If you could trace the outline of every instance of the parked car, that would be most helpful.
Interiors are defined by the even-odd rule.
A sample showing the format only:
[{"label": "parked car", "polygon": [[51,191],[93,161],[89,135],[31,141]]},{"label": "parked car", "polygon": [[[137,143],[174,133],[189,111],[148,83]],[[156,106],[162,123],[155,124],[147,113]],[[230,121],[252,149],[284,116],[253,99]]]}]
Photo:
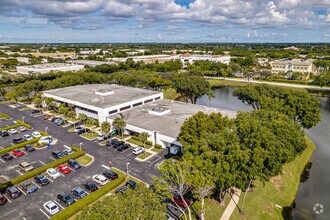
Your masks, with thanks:
[{"label": "parked car", "polygon": [[121,145],[125,143],[124,141],[117,141],[119,142],[115,142],[112,146],[115,148],[116,148]]},{"label": "parked car", "polygon": [[42,136],[39,140],[38,142],[41,144],[45,144],[52,143],[52,137],[50,136]]},{"label": "parked car", "polygon": [[59,125],[57,126],[63,125],[68,123],[68,121],[63,119],[60,119],[55,122],[55,124]]},{"label": "parked car", "polygon": [[117,150],[120,151],[127,149],[130,147],[131,147],[131,145],[127,143],[123,143],[125,144],[122,144],[118,146],[117,145]]},{"label": "parked car", "polygon": [[106,145],[107,146],[113,146],[113,144],[116,144],[114,143],[119,142],[118,139],[112,138],[114,139],[107,140]]},{"label": "parked car", "polygon": [[52,201],[47,201],[47,202],[43,204],[44,209],[51,215],[53,215],[59,212],[60,210],[58,206]]},{"label": "parked car", "polygon": [[144,149],[141,147],[138,147],[134,148],[132,153],[135,155],[138,155],[144,152]]},{"label": "parked car", "polygon": [[19,157],[24,155],[24,152],[20,151],[22,150],[16,149],[14,150],[12,150],[12,154],[13,152],[14,156]]},{"label": "parked car", "polygon": [[21,196],[22,192],[20,190],[19,191],[17,187],[13,186],[6,189],[8,190],[6,190],[7,194],[10,196],[11,199],[19,198],[17,197]]},{"label": "parked car", "polygon": [[18,144],[24,142],[25,140],[21,137],[17,137],[19,138],[14,138],[13,141],[14,144]]},{"label": "parked car", "polygon": [[49,180],[46,176],[42,175],[38,175],[34,177],[34,180],[38,183],[43,186],[48,185],[50,181]]},{"label": "parked car", "polygon": [[34,109],[32,111],[31,109],[31,114],[34,115],[38,114],[42,114],[42,110]]},{"label": "parked car", "polygon": [[68,164],[69,166],[75,170],[82,168],[81,167],[81,166],[77,161],[73,159],[69,159]]},{"label": "parked car", "polygon": [[103,175],[109,179],[113,180],[114,179],[118,178],[118,174],[115,172],[110,170],[106,170],[102,172],[102,176]]},{"label": "parked car", "polygon": [[0,195],[0,206],[1,206],[7,203],[7,200],[5,196],[1,194]]},{"label": "parked car", "polygon": [[74,130],[75,133],[79,133],[77,132],[79,131],[84,128],[80,126],[78,128],[77,126]]},{"label": "parked car", "polygon": [[59,171],[63,173],[63,174],[67,174],[71,172],[71,170],[66,164],[62,164],[58,166]]},{"label": "parked car", "polygon": [[49,170],[48,168],[46,172],[47,174],[48,175],[53,179],[56,179],[60,177],[61,176],[59,172],[55,169],[53,168],[49,168]]},{"label": "parked car", "polygon": [[66,149],[64,150],[63,151],[64,155],[69,155],[74,153],[75,152],[71,149]]},{"label": "parked car", "polygon": [[9,136],[9,135],[8,131],[4,130],[1,130],[0,133],[1,138],[2,137]]},{"label": "parked car", "polygon": [[17,129],[18,131],[23,132],[27,130],[28,129],[24,126],[19,126]]},{"label": "parked car", "polygon": [[59,123],[57,122],[64,119],[60,117],[55,117],[55,118],[52,122],[55,124]]},{"label": "parked car", "polygon": [[15,134],[19,132],[15,129],[10,129],[8,130],[9,134]]},{"label": "parked car", "polygon": [[41,136],[40,132],[33,132],[32,135],[32,137],[36,138],[41,137]]},{"label": "parked car", "polygon": [[60,117],[52,117],[51,120],[51,122],[55,122],[57,120],[62,118]]},{"label": "parked car", "polygon": [[83,127],[76,132],[76,133],[81,134],[88,132],[90,132],[90,129],[88,128]]},{"label": "parked car", "polygon": [[72,193],[75,197],[79,199],[83,198],[88,195],[88,193],[80,187],[74,187],[76,188],[72,189]]},{"label": "parked car", "polygon": [[26,140],[32,140],[33,138],[31,135],[27,134],[26,134],[22,137]]},{"label": "parked car", "polygon": [[[186,207],[184,203],[179,194],[174,194],[173,197],[173,201],[178,205],[183,208],[187,208]],[[192,200],[186,196],[183,196],[185,201],[188,206],[190,206],[193,202],[193,200]]]},{"label": "parked car", "polygon": [[7,153],[2,155],[1,154],[1,158],[5,160],[6,161],[12,160],[13,158],[13,156],[11,154]]},{"label": "parked car", "polygon": [[39,188],[30,181],[27,181],[21,184],[21,188],[25,191],[30,194],[31,193],[36,192],[38,189]]},{"label": "parked car", "polygon": [[35,151],[35,148],[31,145],[29,144],[25,146],[24,149],[29,152]]},{"label": "parked car", "polygon": [[19,164],[20,169],[25,172],[28,172],[33,170],[34,169],[33,166],[32,167],[29,163],[25,162],[23,162]]},{"label": "parked car", "polygon": [[64,202],[67,206],[71,205],[75,202],[74,198],[70,195],[64,192],[60,192],[62,193],[59,193],[57,197],[60,201]]},{"label": "parked car", "polygon": [[132,180],[128,180],[125,185],[130,187],[131,189],[135,189],[137,187],[137,183],[136,182]]},{"label": "parked car", "polygon": [[127,186],[123,186],[119,188],[115,191],[115,193],[119,193],[119,192],[123,193],[127,190]]},{"label": "parked car", "polygon": [[94,182],[87,182],[83,184],[84,187],[91,192],[95,191],[99,188],[98,187]]},{"label": "parked car", "polygon": [[53,152],[52,150],[52,155],[55,159],[59,159],[63,157],[63,155],[61,151],[55,150]]},{"label": "parked car", "polygon": [[104,176],[99,174],[95,175],[92,177],[92,179],[93,181],[101,185],[102,186],[107,184],[108,183],[109,183],[108,179]]},{"label": "parked car", "polygon": [[107,132],[109,133],[99,133],[97,139],[97,140],[101,141],[111,138],[112,135],[111,132]]}]

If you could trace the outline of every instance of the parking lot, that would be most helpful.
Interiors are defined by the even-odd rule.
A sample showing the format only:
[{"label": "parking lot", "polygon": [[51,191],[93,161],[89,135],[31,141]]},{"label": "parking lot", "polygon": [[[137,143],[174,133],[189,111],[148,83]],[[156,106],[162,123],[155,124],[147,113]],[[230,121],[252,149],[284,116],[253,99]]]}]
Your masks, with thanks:
[{"label": "parking lot", "polygon": [[[50,200],[55,201],[62,210],[66,206],[57,200],[57,194],[64,191],[70,194],[71,190],[75,187],[79,186],[83,188],[82,185],[86,180],[90,180],[93,175],[102,173],[111,160],[113,166],[123,171],[126,169],[127,163],[129,163],[129,174],[147,183],[151,183],[152,175],[159,175],[157,167],[164,158],[165,151],[160,154],[155,156],[144,162],[136,161],[131,148],[123,151],[118,151],[114,148],[110,147],[102,146],[95,140],[91,141],[83,138],[77,134],[68,132],[68,127],[63,127],[55,125],[41,116],[32,117],[29,110],[21,111],[4,104],[0,104],[0,111],[13,117],[13,120],[20,120],[25,116],[25,122],[31,125],[33,129],[0,139],[0,147],[7,147],[12,145],[12,139],[16,137],[21,137],[26,133],[30,134],[34,131],[43,131],[46,129],[51,136],[57,140],[56,144],[42,149],[38,149],[33,152],[24,152],[27,154],[9,161],[0,160],[0,173],[7,178],[12,179],[23,174],[18,165],[23,162],[28,162],[35,168],[51,162],[55,159],[50,155],[53,150],[63,151],[67,146],[79,146],[82,142],[82,148],[96,159],[90,166],[79,169],[68,174],[61,174],[60,178],[52,180],[51,184],[42,187],[35,182],[32,183],[39,187],[37,191],[31,194],[27,194],[23,191],[22,195],[15,199],[10,199],[7,194],[8,201],[5,205],[0,207],[0,219],[49,219],[50,216],[43,207],[44,203]],[[0,127],[4,127],[13,124],[13,121],[1,120]]]}]

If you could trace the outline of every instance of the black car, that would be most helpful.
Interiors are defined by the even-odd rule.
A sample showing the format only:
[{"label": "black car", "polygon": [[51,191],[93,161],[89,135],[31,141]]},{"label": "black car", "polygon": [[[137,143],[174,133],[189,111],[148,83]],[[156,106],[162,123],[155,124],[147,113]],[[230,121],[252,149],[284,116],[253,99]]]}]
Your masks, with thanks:
[{"label": "black car", "polygon": [[1,154],[1,158],[5,160],[6,161],[14,159],[13,158],[13,156],[11,154],[7,153],[2,155]]},{"label": "black car", "polygon": [[68,165],[75,170],[79,169],[80,167],[81,169],[81,166],[77,161],[73,159],[69,159],[68,161]]},{"label": "black car", "polygon": [[119,142],[118,139],[114,139],[116,138],[112,139],[111,139],[106,142],[106,146],[111,146],[116,143]]},{"label": "black car", "polygon": [[76,188],[72,189],[72,194],[79,199],[83,198],[88,195],[88,193],[80,187],[74,187]]},{"label": "black car", "polygon": [[116,148],[121,145],[125,143],[124,141],[119,141],[115,143],[112,145],[114,148]]},{"label": "black car", "polygon": [[63,118],[59,117],[53,117],[52,119],[51,117],[51,122],[55,122],[55,121]]},{"label": "black car", "polygon": [[35,149],[32,145],[28,144],[30,145],[27,145],[23,148],[27,151],[30,152],[35,151]]},{"label": "black car", "polygon": [[0,206],[5,205],[3,204],[7,203],[7,201],[6,197],[1,194],[0,195]]},{"label": "black car", "polygon": [[57,126],[63,125],[68,123],[68,121],[63,119],[58,119],[60,120],[57,120],[55,124],[59,125]]},{"label": "black car", "polygon": [[98,189],[97,185],[93,182],[87,182],[82,185],[88,190],[92,192],[97,190]]},{"label": "black car", "polygon": [[59,159],[63,157],[63,153],[61,151],[55,150],[52,152],[52,156],[56,159]]},{"label": "black car", "polygon": [[17,138],[15,138],[13,139],[13,143],[16,144],[21,143],[25,141],[26,140],[21,137]]},{"label": "black car", "polygon": [[42,114],[42,110],[34,109],[31,111],[31,114],[35,115],[36,114]]},{"label": "black car", "polygon": [[59,200],[63,202],[68,206],[74,203],[75,201],[75,199],[70,195],[64,192],[60,193],[59,193],[57,197]]},{"label": "black car", "polygon": [[22,192],[20,190],[19,191],[17,187],[13,186],[6,189],[7,193],[10,197],[12,199],[19,198],[17,197],[21,196]]},{"label": "black car", "polygon": [[77,133],[80,134],[87,133],[85,132],[90,132],[90,129],[88,128],[82,128],[80,129],[79,129]]},{"label": "black car", "polygon": [[104,171],[103,171],[102,175],[103,175],[109,179],[113,179],[111,180],[118,178],[118,174],[115,172],[110,170],[106,170]]},{"label": "black car", "polygon": [[9,135],[8,131],[4,130],[1,130],[0,133],[1,138],[2,137],[9,136]]},{"label": "black car", "polygon": [[123,186],[119,188],[115,191],[115,193],[119,193],[119,192],[123,193],[127,190],[127,186]]},{"label": "black car", "polygon": [[117,146],[117,150],[120,151],[127,149],[130,147],[131,147],[131,145],[127,143],[124,143],[124,144]]},{"label": "black car", "polygon": [[131,189],[135,189],[137,187],[137,183],[135,181],[131,180],[127,181],[125,185],[130,187]]},{"label": "black car", "polygon": [[21,188],[25,191],[30,194],[31,193],[33,193],[37,191],[38,189],[39,188],[30,181],[27,181],[21,184]]},{"label": "black car", "polygon": [[43,186],[48,185],[50,182],[48,178],[46,176],[42,175],[37,175],[39,176],[35,176],[34,179],[36,182]]}]

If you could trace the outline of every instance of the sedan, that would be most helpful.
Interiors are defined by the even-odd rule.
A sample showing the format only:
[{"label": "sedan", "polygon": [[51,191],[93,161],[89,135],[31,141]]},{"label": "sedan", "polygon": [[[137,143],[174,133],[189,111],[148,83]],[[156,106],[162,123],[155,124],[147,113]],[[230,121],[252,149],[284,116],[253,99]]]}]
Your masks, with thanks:
[{"label": "sedan", "polygon": [[144,149],[142,147],[138,147],[133,149],[133,153],[134,155],[138,155],[144,152]]},{"label": "sedan", "polygon": [[116,142],[112,145],[114,148],[116,148],[121,145],[125,143],[124,141],[118,141]]},{"label": "sedan", "polygon": [[5,205],[3,204],[7,203],[7,200],[5,196],[1,194],[0,195],[0,206]]},{"label": "sedan", "polygon": [[48,175],[53,179],[56,179],[60,177],[61,175],[57,170],[53,168],[49,168],[49,170],[48,168],[46,172],[47,174]]},{"label": "sedan", "polygon": [[118,178],[118,174],[116,172],[109,170],[105,170],[102,174],[109,179],[113,180],[114,179]]},{"label": "sedan", "polygon": [[81,166],[77,161],[73,159],[69,159],[68,164],[69,166],[75,170],[82,168],[81,167]]},{"label": "sedan", "polygon": [[21,188],[25,191],[30,194],[31,193],[36,192],[38,189],[39,188],[30,181],[27,181],[21,184]]},{"label": "sedan", "polygon": [[12,199],[19,198],[17,197],[21,196],[22,192],[20,190],[19,191],[17,187],[13,186],[6,189],[7,193],[10,197]]},{"label": "sedan", "polygon": [[117,142],[119,142],[118,139],[110,139],[112,140],[108,140],[106,143],[106,146],[111,146]]},{"label": "sedan", "polygon": [[28,129],[24,126],[19,126],[17,129],[18,131],[23,132],[27,130]]},{"label": "sedan", "polygon": [[41,136],[40,132],[33,132],[32,135],[32,137],[36,138],[41,137]]},{"label": "sedan", "polygon": [[30,152],[35,151],[35,149],[32,145],[28,144],[30,145],[27,145],[23,148],[27,151]]},{"label": "sedan", "polygon": [[99,188],[98,187],[95,183],[91,182],[87,182],[83,184],[84,187],[91,192],[95,191]]},{"label": "sedan", "polygon": [[26,134],[22,137],[26,140],[32,140],[33,138],[31,135],[27,134]]},{"label": "sedan", "polygon": [[17,138],[14,138],[13,141],[14,144],[18,144],[24,142],[25,140],[21,137]]},{"label": "sedan", "polygon": [[12,151],[14,155],[14,156],[19,157],[24,155],[24,152],[20,151],[22,150],[17,149],[16,150],[12,150]]},{"label": "sedan", "polygon": [[52,215],[53,215],[59,212],[60,210],[58,206],[52,201],[49,201],[45,203],[44,202],[43,206],[48,213]]},{"label": "sedan", "polygon": [[62,164],[58,166],[58,168],[63,174],[67,174],[71,172],[71,170],[66,164]]},{"label": "sedan", "polygon": [[117,150],[120,151],[127,149],[130,147],[131,147],[131,145],[127,143],[124,143],[124,144],[117,146]]},{"label": "sedan", "polygon": [[5,160],[6,161],[12,160],[13,158],[13,156],[11,154],[7,153],[2,155],[1,154],[1,158]]},{"label": "sedan", "polygon": [[70,149],[66,149],[64,150],[63,151],[64,155],[69,155],[74,153],[74,151]]},{"label": "sedan", "polygon": [[92,179],[93,181],[101,185],[102,186],[107,184],[108,183],[109,183],[108,179],[104,176],[99,174],[95,175],[92,177]]},{"label": "sedan", "polygon": [[115,193],[119,193],[119,192],[123,193],[127,190],[127,186],[123,186],[119,188],[115,191]]},{"label": "sedan", "polygon": [[42,175],[37,175],[39,176],[35,176],[34,179],[36,182],[43,186],[48,185],[50,181],[49,180],[46,176]]},{"label": "sedan", "polygon": [[15,129],[10,129],[9,128],[8,133],[13,134],[15,134],[19,132]]},{"label": "sedan", "polygon": [[75,199],[70,195],[64,192],[60,193],[59,193],[57,197],[58,197],[59,200],[63,202],[68,206],[74,203],[75,201]]},{"label": "sedan", "polygon": [[80,199],[88,195],[88,193],[80,187],[74,187],[76,188],[72,189],[72,194],[79,199]]},{"label": "sedan", "polygon": [[4,130],[1,130],[0,133],[1,138],[2,137],[9,136],[9,135],[8,131]]},{"label": "sedan", "polygon": [[58,126],[63,125],[68,123],[68,121],[66,120],[62,120],[64,119],[56,121],[55,125],[56,123]]}]

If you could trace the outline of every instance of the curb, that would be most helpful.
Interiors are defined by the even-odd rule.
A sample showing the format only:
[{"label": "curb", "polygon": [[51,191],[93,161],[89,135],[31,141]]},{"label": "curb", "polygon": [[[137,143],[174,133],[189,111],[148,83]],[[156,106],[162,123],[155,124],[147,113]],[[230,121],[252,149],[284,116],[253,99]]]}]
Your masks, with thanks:
[{"label": "curb", "polygon": [[88,154],[86,154],[86,155],[91,157],[92,159],[93,160],[86,165],[82,165],[85,167],[87,167],[91,165],[94,161],[94,157],[92,155]]}]

